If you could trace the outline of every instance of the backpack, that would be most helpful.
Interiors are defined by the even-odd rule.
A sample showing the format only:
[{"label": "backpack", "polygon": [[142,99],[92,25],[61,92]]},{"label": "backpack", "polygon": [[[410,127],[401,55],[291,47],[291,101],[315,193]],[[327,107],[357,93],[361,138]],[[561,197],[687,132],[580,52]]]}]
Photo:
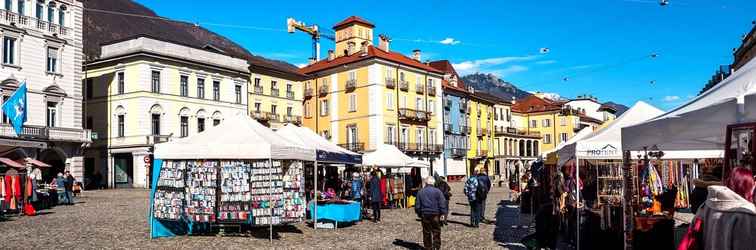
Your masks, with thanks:
[{"label": "backpack", "polygon": [[476,200],[477,193],[478,187],[478,182],[477,177],[473,176],[470,176],[465,183],[464,192],[468,198],[468,200],[472,201]]}]

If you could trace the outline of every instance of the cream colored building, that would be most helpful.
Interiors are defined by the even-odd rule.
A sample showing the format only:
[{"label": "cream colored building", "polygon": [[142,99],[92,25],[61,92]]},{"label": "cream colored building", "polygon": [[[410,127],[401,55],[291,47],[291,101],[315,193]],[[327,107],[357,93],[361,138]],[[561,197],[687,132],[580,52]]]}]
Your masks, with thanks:
[{"label": "cream colored building", "polygon": [[257,67],[253,65],[251,68],[253,71],[251,75],[249,90],[249,115],[264,124],[274,129],[276,129],[288,123],[292,123],[298,125],[302,125],[303,99],[303,93],[304,89],[301,80],[302,76],[292,72],[284,72],[277,70],[267,68]]},{"label": "cream colored building", "polygon": [[85,93],[87,100],[86,124],[99,135],[86,155],[94,159],[96,168],[107,181],[108,187],[147,187],[148,181],[152,148],[154,144],[198,133],[207,128],[222,122],[225,117],[247,114],[247,88],[250,77],[248,61],[212,51],[141,36],[102,45],[100,58],[87,64]]},{"label": "cream colored building", "polygon": [[58,173],[68,170],[77,180],[86,183],[83,150],[91,143],[90,131],[82,128],[82,95],[81,90],[82,70],[82,2],[73,0],[47,1],[15,0],[13,1],[0,1],[0,37],[2,41],[0,53],[0,91],[3,101],[9,97],[25,82],[27,86],[27,119],[20,134],[16,134],[6,118],[0,119],[0,157],[21,160],[28,157],[50,164],[53,168],[43,168],[43,178],[48,180]]}]

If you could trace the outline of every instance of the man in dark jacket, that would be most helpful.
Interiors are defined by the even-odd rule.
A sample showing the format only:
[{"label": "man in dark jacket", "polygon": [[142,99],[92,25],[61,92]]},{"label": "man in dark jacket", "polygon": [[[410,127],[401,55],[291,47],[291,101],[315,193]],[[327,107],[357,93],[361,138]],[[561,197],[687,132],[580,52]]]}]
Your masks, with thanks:
[{"label": "man in dark jacket", "polygon": [[64,183],[65,189],[65,194],[67,202],[68,205],[72,205],[74,203],[73,196],[73,186],[75,182],[75,179],[68,170],[67,172],[66,170],[65,175],[66,175]]},{"label": "man in dark jacket", "polygon": [[423,237],[424,249],[441,249],[441,227],[440,216],[448,212],[447,202],[442,192],[434,186],[435,181],[433,177],[428,177],[425,181],[425,187],[418,191],[415,207],[416,214],[422,218]]},{"label": "man in dark jacket", "polygon": [[480,221],[483,222],[487,221],[485,218],[485,214],[486,202],[487,196],[491,188],[491,183],[490,179],[486,174],[487,171],[485,170],[478,172],[478,180],[479,186],[477,190],[478,194],[478,203],[479,201],[478,207],[480,212],[479,217]]},{"label": "man in dark jacket", "polygon": [[[444,177],[441,177],[436,174],[434,177],[435,181],[436,181],[435,186],[437,188],[442,192],[446,201],[446,207],[448,208],[449,201],[451,196],[451,188],[445,180]],[[441,218],[442,224],[447,225],[448,215],[448,210],[446,214],[442,214]]]},{"label": "man in dark jacket", "polygon": [[378,170],[376,170],[372,173],[372,177],[370,181],[370,194],[371,204],[373,212],[373,222],[377,222],[380,221],[381,213],[381,202],[383,201],[383,197],[380,188],[380,179],[378,176]]}]

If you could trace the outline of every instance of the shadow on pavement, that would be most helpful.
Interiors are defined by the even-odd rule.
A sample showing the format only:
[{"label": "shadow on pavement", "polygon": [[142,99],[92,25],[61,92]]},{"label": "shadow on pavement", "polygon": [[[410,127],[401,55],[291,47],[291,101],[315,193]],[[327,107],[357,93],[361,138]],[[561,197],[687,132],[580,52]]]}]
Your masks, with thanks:
[{"label": "shadow on pavement", "polygon": [[466,214],[454,212],[452,212],[451,215],[458,216],[465,216],[469,217],[470,215],[471,214]]},{"label": "shadow on pavement", "polygon": [[465,206],[469,206],[469,204],[467,203],[462,203],[458,202],[455,204]]},{"label": "shadow on pavement", "polygon": [[395,239],[393,242],[394,245],[408,249],[415,250],[423,249],[423,247],[421,244],[414,242],[410,242],[399,239]]},{"label": "shadow on pavement", "polygon": [[495,228],[493,234],[494,241],[498,242],[500,246],[510,249],[527,249],[521,242],[521,237],[524,233],[522,228],[518,228],[520,223],[519,210],[518,204],[510,201],[503,200],[498,204],[498,208],[496,214]]},{"label": "shadow on pavement", "polygon": [[453,220],[447,220],[447,222],[451,224],[455,224],[462,225],[468,227],[472,227],[472,225],[470,224],[457,221]]}]

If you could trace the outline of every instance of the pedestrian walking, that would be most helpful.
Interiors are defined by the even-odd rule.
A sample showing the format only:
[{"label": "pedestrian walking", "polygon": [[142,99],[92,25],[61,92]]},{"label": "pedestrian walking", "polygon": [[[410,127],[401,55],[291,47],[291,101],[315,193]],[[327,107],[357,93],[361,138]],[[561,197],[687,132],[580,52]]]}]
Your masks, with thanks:
[{"label": "pedestrian walking", "polygon": [[435,182],[434,177],[428,177],[425,181],[425,186],[417,194],[417,199],[415,209],[416,214],[422,219],[423,240],[424,248],[428,250],[433,249],[437,250],[441,248],[441,222],[440,217],[448,212],[448,204],[441,190],[440,190],[434,186]]},{"label": "pedestrian walking", "polygon": [[479,223],[480,221],[479,216],[480,208],[479,210],[478,194],[477,190],[479,186],[479,183],[477,177],[477,171],[474,170],[471,176],[469,176],[465,183],[464,192],[467,196],[470,208],[470,225],[473,227],[479,227]]},{"label": "pedestrian walking", "polygon": [[362,179],[359,173],[355,172],[354,171],[353,176],[351,183],[351,195],[353,200],[356,201],[361,201],[363,184]]},{"label": "pedestrian walking", "polygon": [[57,204],[67,204],[68,200],[66,199],[65,188],[65,178],[63,174],[64,173],[58,173],[57,177],[55,178],[54,182],[56,186],[56,192],[58,196],[58,199]]},{"label": "pedestrian walking", "polygon": [[485,217],[485,212],[487,196],[491,188],[491,182],[489,178],[486,173],[488,171],[484,170],[479,172],[477,177],[479,185],[477,189],[478,195],[479,217],[480,221],[485,223],[487,220]]},{"label": "pedestrian walking", "polygon": [[[436,182],[435,187],[439,189],[442,193],[443,194],[446,201],[446,206],[448,209],[451,195],[451,188],[448,184],[445,179],[445,177],[438,176],[438,174],[435,175],[435,180]],[[441,215],[441,221],[443,225],[447,225],[448,215],[448,210],[447,208],[447,212]]]},{"label": "pedestrian walking", "polygon": [[74,203],[73,192],[73,186],[75,182],[75,178],[73,177],[69,171],[65,171],[66,175],[64,183],[65,188],[66,204],[71,205],[75,204]]},{"label": "pedestrian walking", "polygon": [[378,223],[381,218],[381,204],[383,201],[383,196],[381,190],[380,179],[378,175],[378,170],[372,172],[372,176],[370,182],[370,196],[371,204],[373,212],[373,222]]}]

